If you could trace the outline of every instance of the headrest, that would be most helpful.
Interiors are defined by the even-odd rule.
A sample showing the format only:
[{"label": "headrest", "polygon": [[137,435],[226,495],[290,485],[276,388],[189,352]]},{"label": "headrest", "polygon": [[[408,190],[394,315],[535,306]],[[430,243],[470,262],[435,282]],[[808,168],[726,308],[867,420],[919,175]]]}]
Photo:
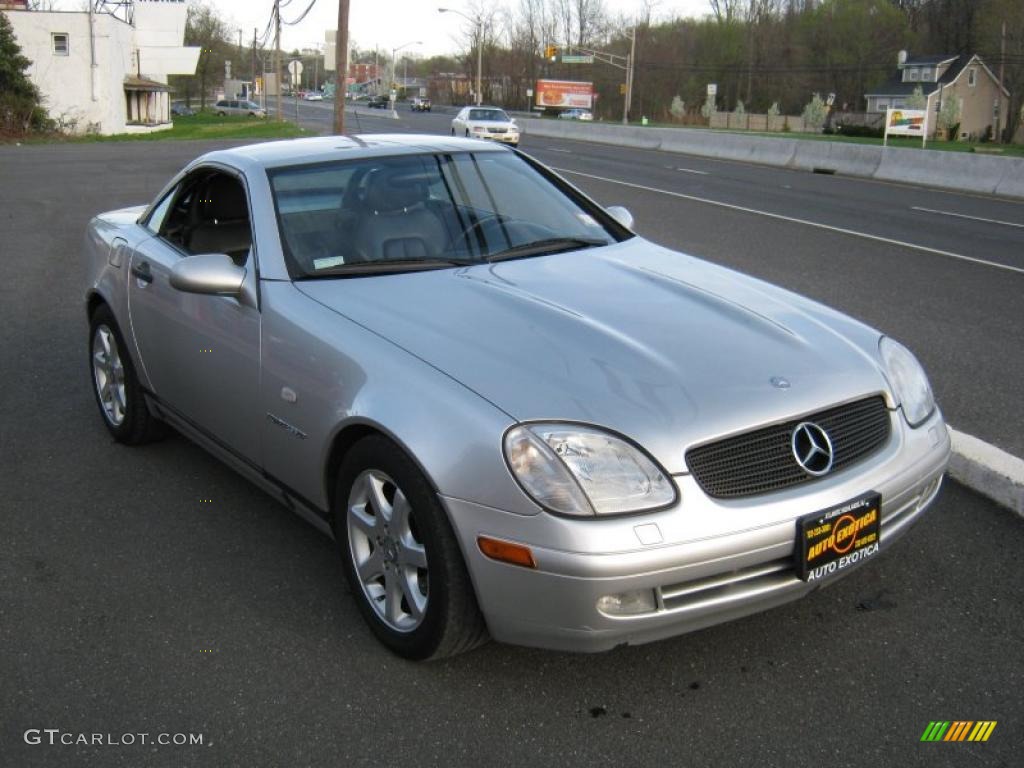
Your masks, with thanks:
[{"label": "headrest", "polygon": [[427,196],[426,179],[425,174],[413,170],[396,168],[383,168],[374,172],[369,181],[367,188],[366,202],[369,208],[378,213],[400,211],[425,201]]},{"label": "headrest", "polygon": [[224,221],[240,220],[248,218],[248,210],[245,192],[240,182],[232,177],[219,174],[210,178],[206,185],[201,197],[202,218],[207,221],[213,220]]}]

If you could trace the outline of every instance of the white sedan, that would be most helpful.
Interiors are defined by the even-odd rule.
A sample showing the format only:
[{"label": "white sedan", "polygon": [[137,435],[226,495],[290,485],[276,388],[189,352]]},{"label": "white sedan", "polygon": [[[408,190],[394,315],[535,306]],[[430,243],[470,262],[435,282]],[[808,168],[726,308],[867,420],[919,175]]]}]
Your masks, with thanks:
[{"label": "white sedan", "polygon": [[323,95],[316,91],[311,91],[306,93],[304,97],[306,101],[323,101]]},{"label": "white sedan", "polygon": [[517,147],[520,139],[519,129],[514,120],[507,115],[502,109],[494,107],[467,107],[462,109],[452,121],[451,126],[451,135],[456,136],[463,136],[473,138],[490,139]]}]

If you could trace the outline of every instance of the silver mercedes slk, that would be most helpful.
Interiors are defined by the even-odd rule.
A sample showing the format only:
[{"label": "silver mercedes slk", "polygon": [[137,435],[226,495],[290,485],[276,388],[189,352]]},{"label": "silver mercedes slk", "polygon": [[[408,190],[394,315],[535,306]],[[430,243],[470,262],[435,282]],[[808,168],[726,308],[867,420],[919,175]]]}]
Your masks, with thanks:
[{"label": "silver mercedes slk", "polygon": [[876,558],[914,524],[938,493],[951,444],[924,371],[907,348],[848,317],[769,284],[655,245],[632,233],[628,211],[601,207],[544,166],[508,147],[458,138],[379,135],[269,143],[210,153],[189,164],[149,205],[99,215],[89,225],[85,243],[91,379],[102,419],[117,441],[139,445],[172,427],[206,448],[336,540],[347,578],[368,626],[387,647],[405,657],[423,659],[466,651],[487,639],[590,652],[663,638],[733,619],[796,599]]}]

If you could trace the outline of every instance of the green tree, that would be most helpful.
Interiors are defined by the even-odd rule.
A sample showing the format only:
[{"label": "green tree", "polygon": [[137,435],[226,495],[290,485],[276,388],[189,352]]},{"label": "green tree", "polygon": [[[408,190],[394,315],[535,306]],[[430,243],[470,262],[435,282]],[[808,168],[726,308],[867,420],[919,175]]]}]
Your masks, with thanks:
[{"label": "green tree", "polygon": [[922,87],[919,85],[914,88],[913,93],[907,99],[906,105],[909,109],[920,110],[927,108],[927,100],[924,95]]},{"label": "green tree", "polygon": [[819,131],[823,128],[827,117],[826,105],[818,93],[815,93],[810,101],[805,106],[802,115],[806,127]]},{"label": "green tree", "polygon": [[[237,51],[237,47],[231,42],[229,25],[213,6],[197,2],[189,6],[184,39],[184,45],[200,47],[200,52],[195,75],[177,76],[171,79],[171,85],[183,93],[185,101],[190,104],[194,87],[198,85],[200,108],[204,108],[215,84],[222,81],[224,72],[224,63],[226,59],[232,59],[232,51]],[[236,62],[233,71],[238,72],[244,71],[242,62]]]},{"label": "green tree", "polygon": [[25,73],[32,62],[23,55],[14,35],[13,29],[5,14],[0,13],[0,130],[21,132],[46,127],[47,121],[46,115],[40,104],[41,98],[38,90]]}]

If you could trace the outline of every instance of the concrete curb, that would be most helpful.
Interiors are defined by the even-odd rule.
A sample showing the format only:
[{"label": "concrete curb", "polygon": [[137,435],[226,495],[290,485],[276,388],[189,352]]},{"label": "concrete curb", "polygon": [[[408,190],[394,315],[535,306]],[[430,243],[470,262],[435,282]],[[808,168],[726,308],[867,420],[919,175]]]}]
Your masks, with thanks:
[{"label": "concrete curb", "polygon": [[949,427],[952,444],[952,453],[948,471],[951,478],[1024,517],[1024,461],[975,437]]}]

